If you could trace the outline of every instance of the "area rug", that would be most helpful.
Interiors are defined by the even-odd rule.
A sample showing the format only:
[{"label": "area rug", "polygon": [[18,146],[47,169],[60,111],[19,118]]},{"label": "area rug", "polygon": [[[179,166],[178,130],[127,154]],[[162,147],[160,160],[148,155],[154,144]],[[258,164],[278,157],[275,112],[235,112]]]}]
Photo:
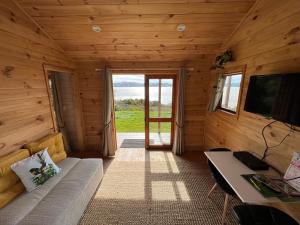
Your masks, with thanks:
[{"label": "area rug", "polygon": [[[102,225],[129,224],[186,225],[198,224],[209,225],[220,225],[224,199],[224,193],[219,189],[215,190],[212,195],[208,199],[207,194],[214,183],[206,164],[205,160],[199,153],[188,157],[180,157],[174,156],[171,152],[159,151],[147,151],[143,149],[120,149],[114,159],[105,162],[106,169],[105,175],[99,188],[86,210],[80,222],[81,225]],[[226,219],[226,224],[238,224],[232,213],[232,207],[241,203],[236,199],[231,200]]]}]

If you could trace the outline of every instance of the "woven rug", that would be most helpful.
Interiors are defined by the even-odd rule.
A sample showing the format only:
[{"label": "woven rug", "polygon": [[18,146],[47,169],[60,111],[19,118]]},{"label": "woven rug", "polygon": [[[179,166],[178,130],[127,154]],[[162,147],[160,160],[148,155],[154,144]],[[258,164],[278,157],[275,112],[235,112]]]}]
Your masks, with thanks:
[{"label": "woven rug", "polygon": [[[174,156],[171,152],[159,151],[146,151],[143,149],[119,149],[115,158],[105,162],[105,175],[99,188],[86,210],[80,222],[81,225],[95,224],[100,225],[131,224],[135,224],[139,225],[143,224],[182,225],[200,224],[207,225],[220,225],[224,199],[224,193],[219,189],[215,190],[209,199],[207,194],[214,183],[212,179],[204,158],[200,153],[194,153],[186,157],[180,157]],[[226,224],[238,224],[232,213],[232,207],[237,204],[240,204],[237,199],[231,200],[226,219]]]}]

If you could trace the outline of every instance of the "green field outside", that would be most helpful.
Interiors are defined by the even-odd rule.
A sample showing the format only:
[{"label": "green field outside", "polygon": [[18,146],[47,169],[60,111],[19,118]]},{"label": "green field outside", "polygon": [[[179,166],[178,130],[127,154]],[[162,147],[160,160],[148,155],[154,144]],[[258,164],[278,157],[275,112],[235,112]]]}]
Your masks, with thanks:
[{"label": "green field outside", "polygon": [[[125,99],[123,100],[119,100],[115,102],[115,112],[116,124],[117,132],[145,132],[144,113],[144,104],[145,104],[143,99]],[[149,105],[150,117],[154,118],[158,118],[158,107],[159,103],[156,101],[151,101]],[[159,117],[171,118],[171,105],[160,104],[161,116]],[[170,132],[171,123],[161,123],[160,131],[164,133],[165,132]],[[158,123],[150,123],[150,132],[158,132]]]},{"label": "green field outside", "polygon": [[[115,112],[115,113],[117,132],[143,132],[145,131],[144,118],[144,111],[140,110],[120,110]],[[171,123],[161,123],[161,132],[170,132]],[[150,132],[158,132],[158,123],[150,123]],[[161,116],[165,117],[170,116],[170,112],[163,111],[165,112],[161,112]],[[150,112],[150,116],[154,116],[156,112]]]}]

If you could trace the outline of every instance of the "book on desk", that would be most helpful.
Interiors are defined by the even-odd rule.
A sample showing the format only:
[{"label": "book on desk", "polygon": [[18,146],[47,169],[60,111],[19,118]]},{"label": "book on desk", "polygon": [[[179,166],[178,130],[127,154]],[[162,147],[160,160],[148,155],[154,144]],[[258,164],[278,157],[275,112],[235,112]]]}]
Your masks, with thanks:
[{"label": "book on desk", "polygon": [[257,190],[257,191],[266,198],[276,197],[282,201],[285,202],[300,202],[300,192],[299,192],[282,179],[277,177],[272,177],[262,174],[243,174],[245,175],[240,175],[245,179]]}]

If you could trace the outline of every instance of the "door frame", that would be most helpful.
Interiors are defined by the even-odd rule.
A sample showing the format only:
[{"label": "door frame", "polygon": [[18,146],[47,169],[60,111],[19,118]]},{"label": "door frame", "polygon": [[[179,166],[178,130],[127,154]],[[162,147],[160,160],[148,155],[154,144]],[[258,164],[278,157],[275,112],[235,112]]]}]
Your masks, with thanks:
[{"label": "door frame", "polygon": [[[145,147],[147,150],[158,149],[172,149],[174,141],[175,116],[176,103],[177,89],[177,75],[175,74],[163,74],[165,73],[157,74],[150,74],[144,73],[145,79],[145,83],[144,81],[145,89],[145,107],[144,105],[145,111]],[[171,118],[150,118],[149,101],[149,80],[152,79],[172,79],[173,81],[172,94],[172,109]],[[150,145],[149,141],[150,139],[150,133],[149,126],[150,122],[171,122],[170,140],[170,144],[168,145]]]},{"label": "door frame", "polygon": [[51,115],[52,122],[53,126],[53,130],[54,132],[58,132],[58,128],[57,123],[55,116],[53,104],[52,106],[51,102],[51,91],[49,85],[49,79],[51,72],[63,73],[67,73],[71,75],[75,74],[74,73],[74,71],[72,68],[64,67],[57,66],[48,64],[43,64],[44,77],[45,83],[47,90],[47,92],[49,104]]},{"label": "door frame", "polygon": [[82,105],[79,93],[79,78],[77,73],[76,73],[74,68],[55,65],[44,63],[43,64],[44,80],[47,91],[49,106],[53,127],[52,129],[54,133],[58,132],[58,128],[57,123],[54,112],[55,110],[51,103],[51,91],[49,85],[49,75],[51,72],[66,73],[70,75],[73,83],[72,88],[73,95],[74,97],[76,119],[75,121],[76,123],[76,127],[78,131],[78,137],[77,137],[79,145],[77,149],[73,149],[71,150],[78,151],[76,150],[81,151],[85,150],[84,131],[84,120],[82,112]]}]

